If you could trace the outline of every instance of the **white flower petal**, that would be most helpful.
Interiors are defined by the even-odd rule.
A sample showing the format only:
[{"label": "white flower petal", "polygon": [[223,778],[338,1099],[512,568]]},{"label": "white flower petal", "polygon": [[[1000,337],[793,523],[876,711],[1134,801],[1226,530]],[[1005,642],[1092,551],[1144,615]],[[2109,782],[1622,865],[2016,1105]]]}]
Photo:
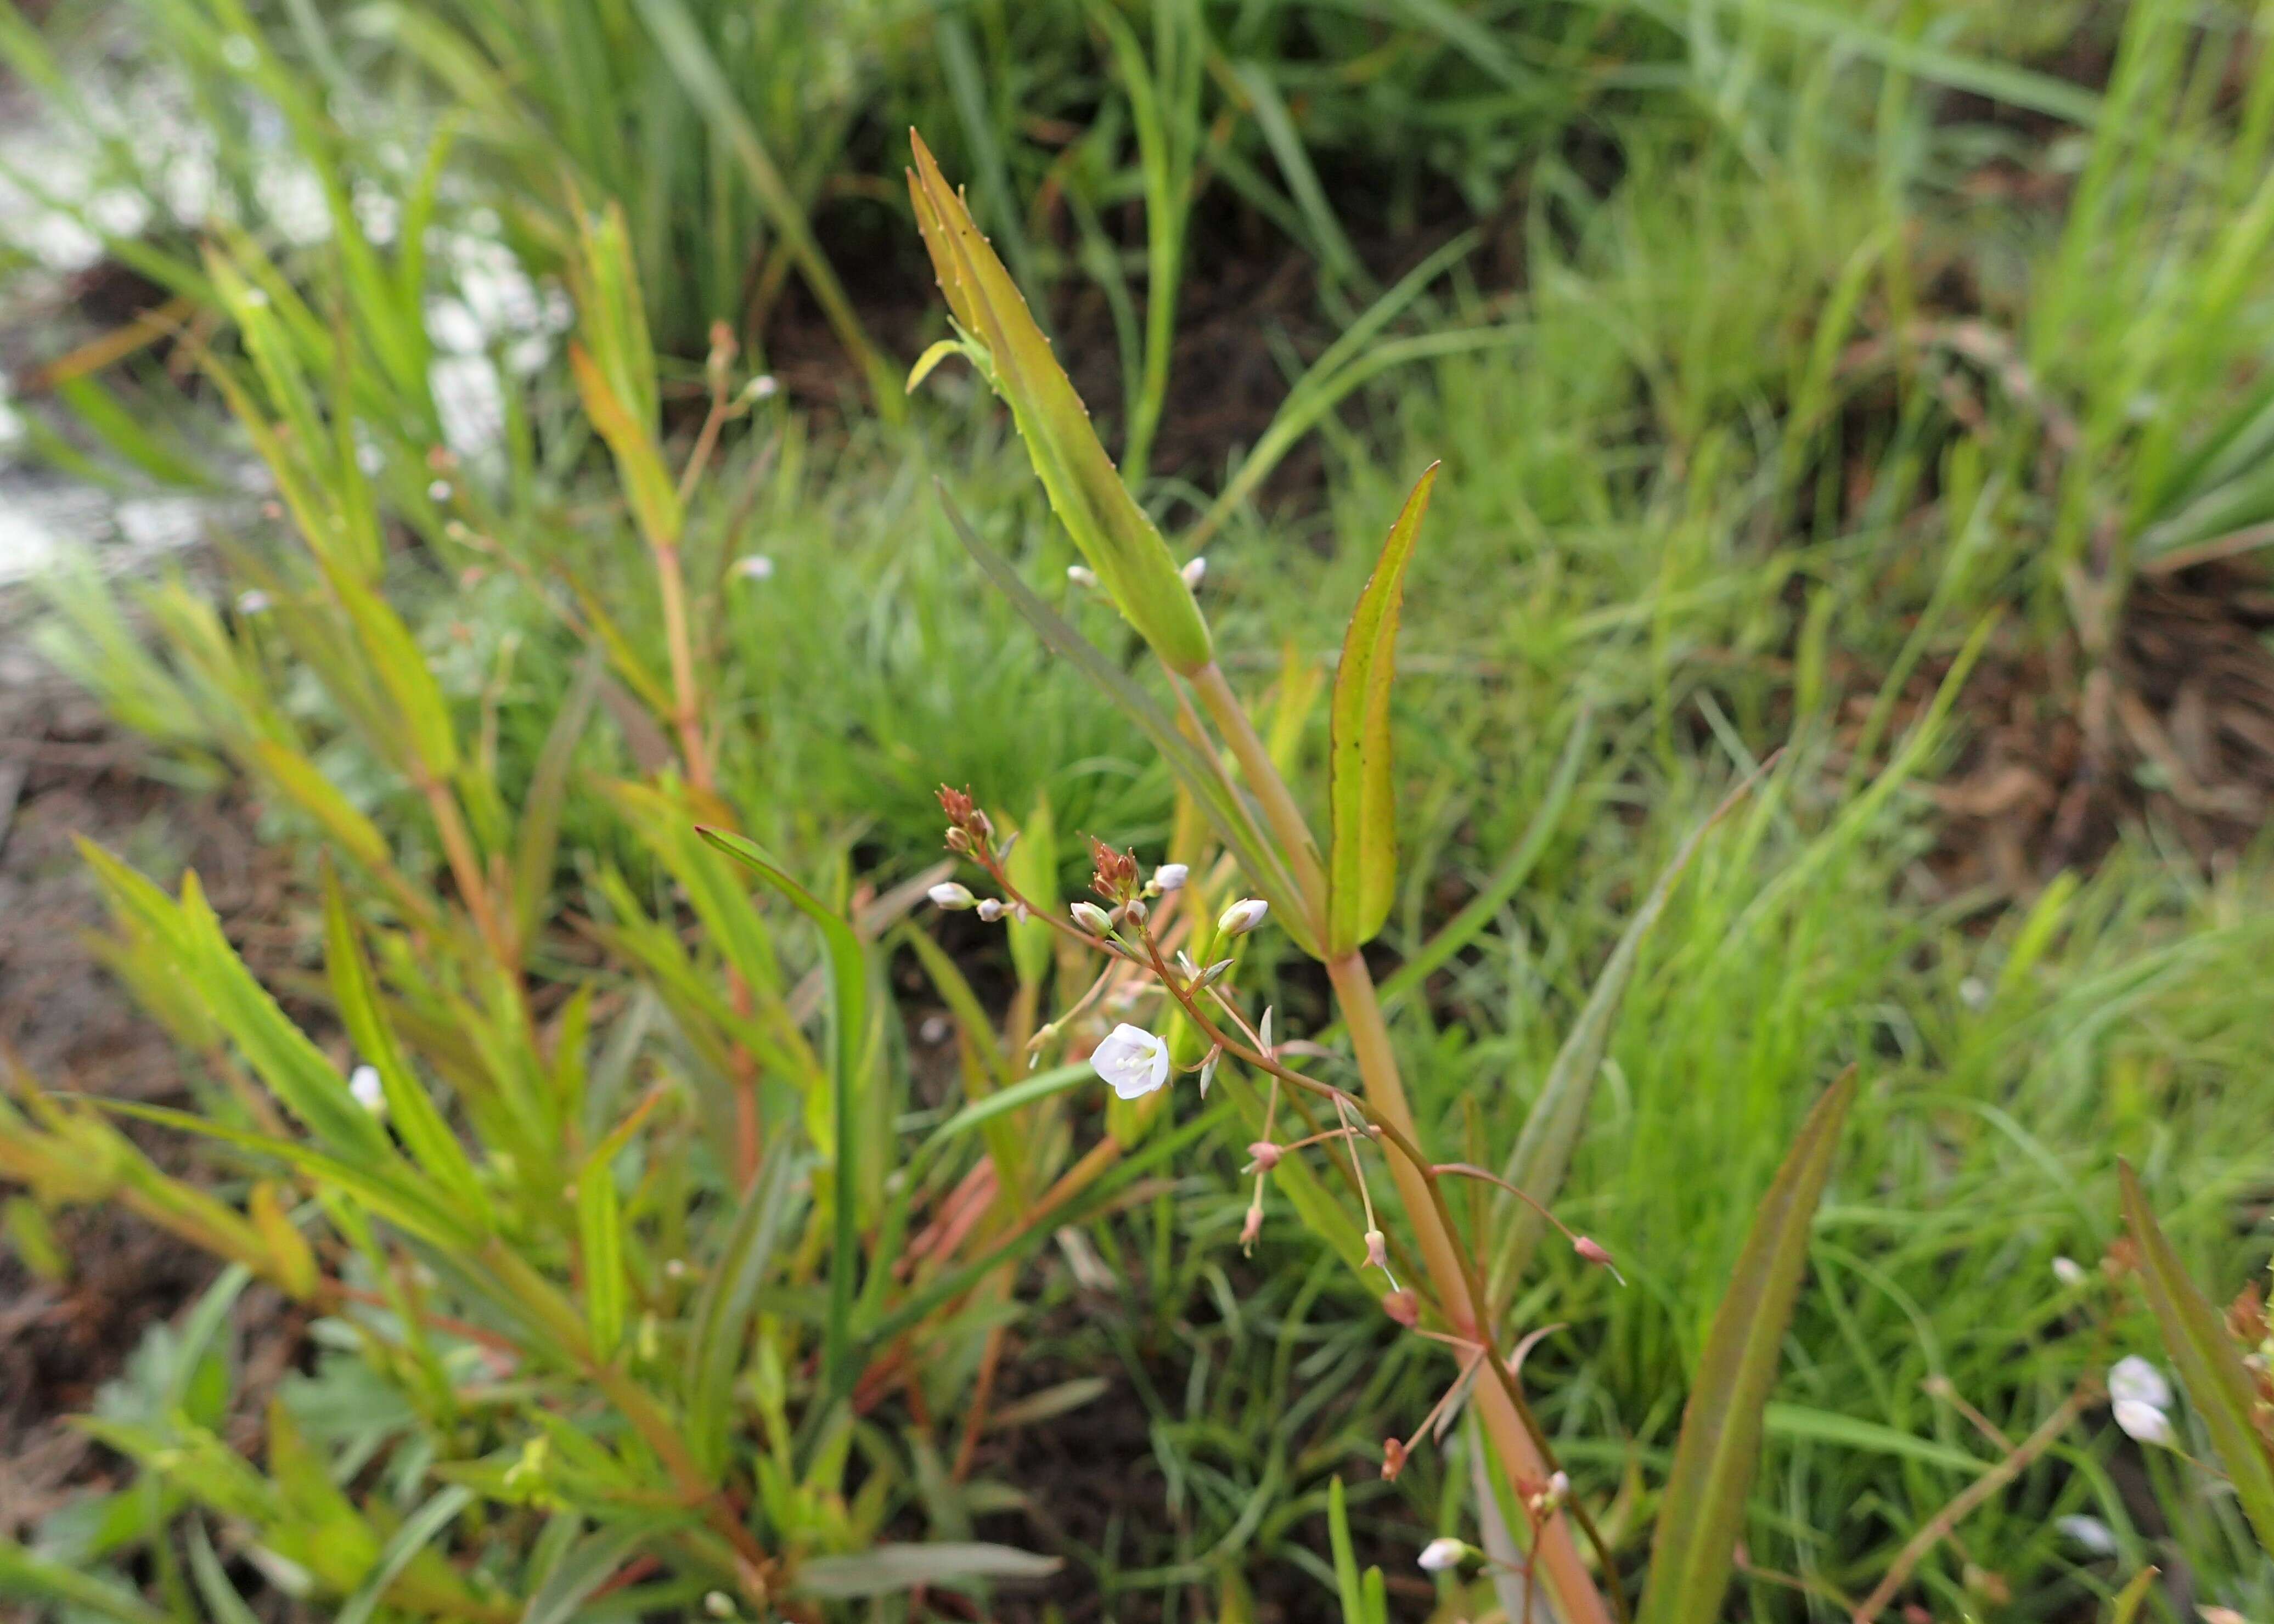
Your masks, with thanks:
[{"label": "white flower petal", "polygon": [[2105,1556],[2117,1554],[2119,1546],[2115,1535],[2106,1523],[2099,1518],[2083,1515],[2068,1515],[2056,1519],[2055,1527],[2063,1535],[2081,1548],[2092,1555]]},{"label": "white flower petal", "polygon": [[2171,1422],[2164,1410],[2136,1399],[2117,1399],[2112,1406],[2113,1417],[2119,1428],[2134,1440],[2143,1444],[2169,1447],[2175,1443],[2175,1436]]},{"label": "white flower petal", "polygon": [[2135,1355],[2120,1359],[2110,1370],[2106,1382],[2112,1401],[2131,1401],[2158,1410],[2169,1410],[2174,1397],[2169,1382],[2158,1368],[2148,1359]]},{"label": "white flower petal", "polygon": [[1168,1080],[1171,1061],[1166,1041],[1140,1027],[1125,1022],[1116,1026],[1090,1056],[1089,1063],[1093,1070],[1124,1100],[1134,1100],[1163,1087]]}]

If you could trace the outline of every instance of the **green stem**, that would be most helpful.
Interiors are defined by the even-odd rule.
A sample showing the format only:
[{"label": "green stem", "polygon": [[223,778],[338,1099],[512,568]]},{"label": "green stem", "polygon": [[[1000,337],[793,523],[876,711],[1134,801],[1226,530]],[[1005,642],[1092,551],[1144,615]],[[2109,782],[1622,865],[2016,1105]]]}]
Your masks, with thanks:
[{"label": "green stem", "polygon": [[1189,678],[1201,703],[1225,739],[1286,858],[1312,919],[1314,936],[1323,941],[1326,926],[1325,879],[1318,848],[1299,807],[1245,710],[1216,664],[1211,660]]}]

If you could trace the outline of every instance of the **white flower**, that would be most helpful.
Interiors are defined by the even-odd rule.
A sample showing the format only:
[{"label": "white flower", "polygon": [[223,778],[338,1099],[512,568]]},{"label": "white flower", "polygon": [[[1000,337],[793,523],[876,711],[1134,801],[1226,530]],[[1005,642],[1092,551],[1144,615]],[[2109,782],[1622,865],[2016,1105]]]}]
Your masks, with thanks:
[{"label": "white flower", "polygon": [[266,613],[271,606],[271,598],[267,592],[259,589],[249,589],[239,593],[236,600],[237,610],[241,614],[250,616]]},{"label": "white flower", "polygon": [[1169,863],[1156,868],[1151,883],[1156,891],[1164,894],[1181,889],[1188,881],[1189,866],[1182,863]]},{"label": "white flower", "polygon": [[375,1116],[383,1116],[388,1108],[381,1078],[375,1067],[366,1063],[356,1066],[350,1073],[349,1086],[351,1095],[363,1108]]},{"label": "white flower", "polygon": [[2119,1549],[2117,1539],[2109,1526],[2098,1518],[2083,1515],[2068,1515],[2056,1519],[2055,1527],[2063,1535],[2089,1553],[2100,1556],[2115,1555]]},{"label": "white flower", "polygon": [[1076,923],[1094,936],[1106,936],[1112,929],[1112,921],[1103,909],[1094,903],[1083,900],[1071,904],[1069,911]]},{"label": "white flower", "polygon": [[756,582],[763,582],[772,579],[775,572],[775,563],[769,555],[754,553],[739,558],[733,567],[733,573],[740,578]]},{"label": "white flower", "polygon": [[1220,935],[1230,936],[1243,935],[1254,930],[1269,914],[1269,904],[1261,898],[1248,898],[1236,901],[1225,909],[1219,918],[1217,927]]},{"label": "white flower", "polygon": [[736,1610],[734,1601],[724,1591],[713,1590],[706,1594],[704,1599],[704,1610],[713,1617],[723,1620],[734,1617]]},{"label": "white flower", "polygon": [[1161,1088],[1168,1080],[1171,1060],[1166,1041],[1140,1027],[1125,1022],[1116,1026],[1090,1056],[1089,1065],[1124,1100],[1134,1100]]},{"label": "white flower", "polygon": [[2150,1362],[2137,1355],[2120,1358],[2109,1371],[2107,1384],[2112,1399],[2120,1402],[2129,1401],[2158,1410],[2167,1410],[2172,1402],[2172,1390],[2162,1372]]},{"label": "white flower", "polygon": [[976,906],[977,899],[967,887],[957,882],[945,882],[931,886],[927,893],[932,903],[942,909],[953,911],[971,909]]},{"label": "white flower", "polygon": [[2066,1287],[2074,1289],[2083,1284],[2087,1278],[2086,1269],[2074,1259],[2067,1256],[2057,1256],[2052,1263],[2052,1270],[2058,1282]]},{"label": "white flower", "polygon": [[1098,578],[1093,570],[1082,565],[1072,565],[1067,567],[1066,573],[1069,582],[1076,586],[1087,589],[1095,589],[1098,584]]},{"label": "white flower", "polygon": [[452,493],[452,487],[447,480],[438,479],[431,482],[427,489],[427,495],[431,500],[439,504],[448,500]]},{"label": "white flower", "polygon": [[1449,1537],[1441,1537],[1431,1541],[1422,1549],[1417,1559],[1418,1564],[1423,1570],[1434,1573],[1453,1568],[1461,1561],[1466,1548],[1463,1541]]},{"label": "white flower", "polygon": [[1207,561],[1204,556],[1196,556],[1183,566],[1180,571],[1181,576],[1189,590],[1197,590],[1207,572]]},{"label": "white flower", "polygon": [[779,389],[779,380],[771,373],[760,373],[751,378],[742,391],[742,399],[747,403],[752,403],[772,398]]},{"label": "white flower", "polygon": [[2134,1399],[2117,1399],[2112,1405],[2113,1417],[2120,1429],[2136,1441],[2145,1444],[2169,1447],[2175,1443],[2175,1435],[2168,1417],[2164,1410]]}]

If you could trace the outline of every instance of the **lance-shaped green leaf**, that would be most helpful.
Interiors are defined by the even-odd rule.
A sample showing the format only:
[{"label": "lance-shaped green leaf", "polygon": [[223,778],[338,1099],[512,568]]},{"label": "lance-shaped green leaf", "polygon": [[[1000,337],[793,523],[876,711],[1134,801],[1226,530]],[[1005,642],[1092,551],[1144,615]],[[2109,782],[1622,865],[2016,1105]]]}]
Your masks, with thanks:
[{"label": "lance-shaped green leaf", "polygon": [[976,1580],[1030,1580],[1049,1576],[1063,1566],[1060,1560],[999,1544],[945,1543],[880,1545],[859,1554],[814,1558],[800,1565],[794,1587],[798,1594],[828,1599],[847,1599],[881,1595],[922,1586],[947,1585]]},{"label": "lance-shaped green leaf", "polygon": [[1349,623],[1335,680],[1331,703],[1330,801],[1331,831],[1327,940],[1328,954],[1337,959],[1373,938],[1386,920],[1395,892],[1397,851],[1389,700],[1395,673],[1395,648],[1406,571],[1440,466],[1432,462],[1417,482],[1395,523]]},{"label": "lance-shaped green leaf", "polygon": [[1116,605],[1172,669],[1189,675],[1206,667],[1213,658],[1209,630],[1178,563],[1152,522],[1132,497],[1101,444],[1082,403],[1013,282],[921,139],[911,132],[915,166],[907,175],[915,215],[943,293],[967,339],[965,352],[1009,407],[1051,504]]},{"label": "lance-shaped green leaf", "polygon": [[801,885],[749,839],[724,831],[704,826],[698,832],[709,844],[758,873],[820,929],[825,951],[832,1044],[831,1065],[834,1208],[830,1307],[824,1349],[824,1367],[835,1397],[849,1392],[855,1374],[850,1357],[851,1321],[860,1261],[855,1208],[859,1184],[855,1109],[867,1029],[867,974],[862,945],[849,921]]},{"label": "lance-shaped green leaf", "polygon": [[1857,1085],[1852,1070],[1832,1086],[1811,1110],[1756,1214],[1729,1288],[1713,1321],[1688,1403],[1657,1524],[1650,1574],[1637,1617],[1638,1624],[1713,1624],[1719,1617],[1760,1450],[1764,1410],[1776,1375],[1780,1350],[1805,1266],[1811,1224]]},{"label": "lance-shaped green leaf", "polygon": [[457,1137],[415,1074],[382,1009],[377,984],[358,939],[337,876],[327,863],[323,876],[327,968],[336,1009],[358,1052],[379,1074],[394,1130],[421,1169],[455,1202],[458,1210],[483,1229],[490,1222],[488,1203],[471,1163]]},{"label": "lance-shaped green leaf", "polygon": [[2249,1373],[2225,1330],[2220,1315],[2193,1283],[2149,1207],[2138,1179],[2128,1162],[2119,1162],[2119,1177],[2125,1217],[2141,1250],[2141,1274],[2164,1341],[2195,1410],[2202,1417],[2240,1502],[2264,1548],[2274,1553],[2274,1454],[2254,1425],[2255,1394]]},{"label": "lance-shaped green leaf", "polygon": [[793,1191],[793,1159],[778,1143],[767,1154],[738,1212],[723,1252],[712,1266],[695,1309],[683,1380],[689,1440],[702,1467],[714,1477],[724,1469],[729,1450],[730,1394],[734,1377],[743,1367],[743,1347],[756,1297],[787,1222]]}]

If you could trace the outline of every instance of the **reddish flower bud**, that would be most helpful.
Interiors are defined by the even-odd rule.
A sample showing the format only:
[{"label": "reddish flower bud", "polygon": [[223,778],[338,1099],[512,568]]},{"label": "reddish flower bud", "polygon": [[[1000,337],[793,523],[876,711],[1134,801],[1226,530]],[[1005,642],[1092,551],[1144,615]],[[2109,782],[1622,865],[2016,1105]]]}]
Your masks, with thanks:
[{"label": "reddish flower bud", "polygon": [[1368,1229],[1364,1236],[1367,1266],[1387,1270],[1386,1238],[1380,1229]]},{"label": "reddish flower bud", "polygon": [[1260,1169],[1267,1172],[1276,1169],[1283,1155],[1281,1146],[1268,1140],[1259,1140],[1249,1145],[1247,1148],[1253,1161]]},{"label": "reddish flower bud", "polygon": [[1259,1206],[1251,1206],[1246,1213],[1240,1237],[1240,1244],[1244,1249],[1251,1249],[1259,1237],[1263,1217],[1262,1208]]},{"label": "reddish flower bud", "polygon": [[1408,1458],[1408,1453],[1404,1444],[1396,1438],[1384,1439],[1382,1448],[1383,1459],[1382,1476],[1385,1481],[1394,1481],[1402,1470]]},{"label": "reddish flower bud", "polygon": [[1418,1325],[1419,1315],[1418,1298],[1411,1290],[1398,1289],[1386,1293],[1381,1300],[1382,1309],[1386,1315],[1403,1327],[1412,1328]]}]

